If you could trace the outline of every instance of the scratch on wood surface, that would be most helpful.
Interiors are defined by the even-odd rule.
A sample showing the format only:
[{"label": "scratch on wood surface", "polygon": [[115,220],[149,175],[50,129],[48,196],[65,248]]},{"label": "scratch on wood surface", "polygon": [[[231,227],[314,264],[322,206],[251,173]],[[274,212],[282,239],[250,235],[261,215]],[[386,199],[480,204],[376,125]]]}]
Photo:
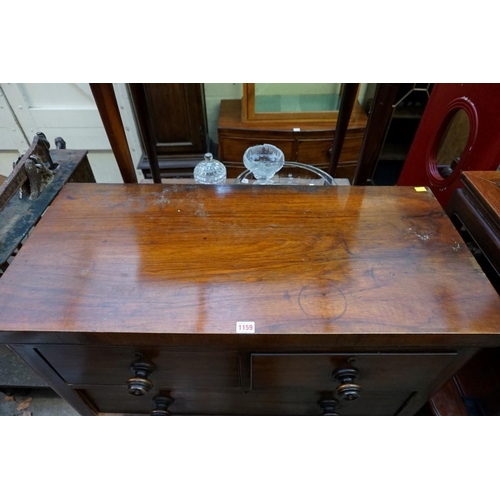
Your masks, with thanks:
[{"label": "scratch on wood surface", "polygon": [[419,232],[414,229],[411,226],[407,229],[414,234],[420,239],[423,241],[425,241],[429,239],[430,238],[430,234],[429,233],[425,231]]}]

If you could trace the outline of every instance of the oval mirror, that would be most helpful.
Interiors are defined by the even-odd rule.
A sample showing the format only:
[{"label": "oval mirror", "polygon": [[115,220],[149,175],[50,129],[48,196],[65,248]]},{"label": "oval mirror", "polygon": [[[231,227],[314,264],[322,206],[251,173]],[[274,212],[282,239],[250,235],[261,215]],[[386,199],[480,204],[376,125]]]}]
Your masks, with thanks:
[{"label": "oval mirror", "polygon": [[462,109],[456,111],[444,133],[437,151],[436,160],[437,169],[442,178],[447,178],[453,173],[457,166],[466,147],[470,131],[470,122],[468,114]]}]

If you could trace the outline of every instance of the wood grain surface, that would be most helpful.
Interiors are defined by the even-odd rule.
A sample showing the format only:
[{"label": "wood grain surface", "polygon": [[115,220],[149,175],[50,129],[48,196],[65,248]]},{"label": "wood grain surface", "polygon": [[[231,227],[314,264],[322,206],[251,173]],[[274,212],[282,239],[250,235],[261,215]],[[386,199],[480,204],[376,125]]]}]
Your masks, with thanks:
[{"label": "wood grain surface", "polygon": [[257,334],[429,334],[450,334],[450,346],[463,334],[477,346],[500,342],[500,300],[430,191],[417,193],[412,187],[318,187],[158,185],[105,185],[75,184],[65,186],[0,281],[0,331],[38,332],[169,333],[235,334],[236,321],[255,321]]},{"label": "wood grain surface", "polygon": [[474,171],[470,172],[464,172],[461,177],[463,182],[466,187],[477,199],[488,216],[489,223],[500,227],[500,171]]}]

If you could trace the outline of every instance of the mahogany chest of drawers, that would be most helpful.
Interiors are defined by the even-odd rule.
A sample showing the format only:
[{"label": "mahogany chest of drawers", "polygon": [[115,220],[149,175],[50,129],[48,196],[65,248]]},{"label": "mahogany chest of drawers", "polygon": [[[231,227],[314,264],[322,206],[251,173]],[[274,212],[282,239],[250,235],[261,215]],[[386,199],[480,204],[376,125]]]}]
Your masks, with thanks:
[{"label": "mahogany chest of drawers", "polygon": [[64,187],[0,281],[0,342],[11,347],[81,414],[264,415],[412,415],[482,346],[500,346],[500,299],[429,190],[421,193],[409,187],[368,187],[140,185],[73,184]]}]

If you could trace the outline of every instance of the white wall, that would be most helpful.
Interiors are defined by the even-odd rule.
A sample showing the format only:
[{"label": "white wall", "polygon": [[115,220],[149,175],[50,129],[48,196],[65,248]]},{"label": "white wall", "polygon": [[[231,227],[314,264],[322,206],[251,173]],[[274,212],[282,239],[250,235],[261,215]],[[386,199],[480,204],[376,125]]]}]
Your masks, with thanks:
[{"label": "white wall", "polygon": [[204,83],[205,93],[205,97],[207,117],[209,135],[213,142],[218,143],[218,138],[217,131],[220,106],[220,101],[223,99],[241,99],[243,94],[241,83]]},{"label": "white wall", "polygon": [[[121,183],[123,181],[88,83],[45,83],[41,84],[31,83],[1,83],[0,88],[0,174],[7,175],[11,172],[13,161],[27,150],[37,132],[44,132],[53,148],[55,138],[61,136],[66,142],[68,149],[84,149],[89,151],[88,157],[97,182]],[[142,155],[142,149],[125,84],[114,84],[115,92],[122,117],[133,161],[137,166]],[[138,177],[142,179],[142,174],[138,173]]]}]

